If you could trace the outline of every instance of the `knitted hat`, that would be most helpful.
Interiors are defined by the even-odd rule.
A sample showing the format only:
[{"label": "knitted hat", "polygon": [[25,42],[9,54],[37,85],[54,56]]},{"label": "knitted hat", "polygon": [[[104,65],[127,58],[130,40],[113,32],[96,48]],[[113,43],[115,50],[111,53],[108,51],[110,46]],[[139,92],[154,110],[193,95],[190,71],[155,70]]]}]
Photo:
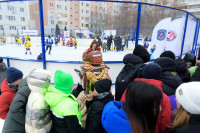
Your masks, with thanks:
[{"label": "knitted hat", "polygon": [[191,82],[187,83],[184,83],[179,86],[176,91],[176,97],[178,101],[182,106],[185,110],[191,114],[200,114],[200,99],[199,101],[200,97],[200,82]]},{"label": "knitted hat", "polygon": [[176,64],[174,60],[168,57],[162,57],[157,59],[153,62],[158,64],[161,66],[163,73],[165,71],[169,71],[176,72]]},{"label": "knitted hat", "polygon": [[159,56],[162,57],[168,57],[174,60],[175,60],[175,54],[171,51],[165,51]]},{"label": "knitted hat", "polygon": [[195,66],[196,62],[196,56],[193,54],[189,53],[185,55],[183,59],[186,63],[189,62],[193,65],[191,66]]},{"label": "knitted hat", "polygon": [[143,59],[144,62],[148,62],[150,59],[150,55],[146,49],[142,46],[141,45],[137,45],[134,50],[133,53],[133,54],[138,56]]},{"label": "knitted hat", "polygon": [[155,63],[153,63],[146,65],[142,70],[142,75],[144,78],[151,79],[158,79],[159,80],[162,73],[162,69],[159,65]]},{"label": "knitted hat", "polygon": [[20,79],[22,79],[23,75],[23,73],[19,70],[13,67],[11,67],[6,70],[7,81],[10,83],[12,83]]},{"label": "knitted hat", "polygon": [[0,63],[4,62],[3,61],[3,58],[0,58]]},{"label": "knitted hat", "polygon": [[66,73],[60,70],[56,70],[54,77],[54,80],[55,88],[62,92],[66,94],[70,94],[73,92],[69,89],[71,89],[74,83],[72,75],[68,73]]},{"label": "knitted hat", "polygon": [[95,81],[94,87],[96,91],[100,94],[100,93],[109,92],[111,88],[112,82],[108,79],[104,79],[100,80],[96,82]]}]

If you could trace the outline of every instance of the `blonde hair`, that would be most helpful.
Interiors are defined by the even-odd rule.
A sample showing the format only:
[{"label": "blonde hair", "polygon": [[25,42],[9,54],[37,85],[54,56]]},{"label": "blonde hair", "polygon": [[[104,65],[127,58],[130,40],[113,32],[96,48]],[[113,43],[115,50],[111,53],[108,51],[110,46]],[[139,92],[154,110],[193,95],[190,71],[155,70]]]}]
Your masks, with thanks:
[{"label": "blonde hair", "polygon": [[173,118],[174,121],[171,125],[170,123],[169,129],[173,129],[172,130],[174,129],[188,125],[190,117],[190,115],[181,105],[179,108],[173,111],[173,115],[174,113]]}]

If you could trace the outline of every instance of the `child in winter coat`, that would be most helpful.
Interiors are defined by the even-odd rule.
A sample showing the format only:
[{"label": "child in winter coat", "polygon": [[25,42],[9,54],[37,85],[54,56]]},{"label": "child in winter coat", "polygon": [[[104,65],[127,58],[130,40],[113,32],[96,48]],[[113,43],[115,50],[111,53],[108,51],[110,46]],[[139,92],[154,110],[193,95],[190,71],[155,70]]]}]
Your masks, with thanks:
[{"label": "child in winter coat", "polygon": [[31,45],[30,39],[28,37],[28,39],[25,43],[24,47],[26,47],[26,51],[25,53],[26,55],[28,50],[30,54],[32,54],[30,49]]},{"label": "child in winter coat", "polygon": [[74,83],[72,75],[68,73],[66,73],[60,70],[58,70],[55,72],[54,79],[54,86],[50,86],[47,93],[46,94],[45,99],[49,106],[50,106],[52,113],[52,119],[53,123],[51,131],[53,133],[83,133],[84,131],[83,127],[82,126],[82,120],[80,108],[76,100],[76,99],[72,93],[72,88]]},{"label": "child in winter coat", "polygon": [[103,79],[96,82],[95,81],[94,87],[94,91],[90,94],[86,96],[86,106],[88,110],[88,112],[86,120],[86,133],[102,133],[106,132],[103,127],[101,121],[101,117],[103,110],[104,106],[109,102],[114,100],[114,98],[110,91],[112,83],[109,79]]},{"label": "child in winter coat", "polygon": [[70,47],[71,43],[68,39],[67,44],[67,46]]},{"label": "child in winter coat", "polygon": [[51,82],[50,81],[51,77],[51,73],[49,71],[45,70],[36,69],[31,72],[27,78],[27,83],[31,91],[30,96],[29,94],[28,101],[26,107],[26,118],[25,129],[27,133],[41,133],[41,132],[45,133],[49,133],[52,127],[51,114],[49,106],[46,102],[45,99],[45,95]]},{"label": "child in winter coat", "polygon": [[50,34],[46,40],[46,48],[45,52],[47,52],[49,48],[49,53],[50,55],[51,53],[53,42],[53,38],[52,40],[51,36]]},{"label": "child in winter coat", "polygon": [[22,38],[22,43],[24,46],[25,40],[26,40],[24,36]]},{"label": "child in winter coat", "polygon": [[77,49],[77,39],[75,37],[73,42],[74,44],[74,48]]},{"label": "child in winter coat", "polygon": [[0,96],[0,118],[2,119],[6,119],[6,117],[8,113],[10,106],[14,97],[15,97],[16,93],[18,90],[18,86],[21,82],[22,81],[23,73],[19,70],[15,68],[11,67],[6,70],[6,80],[5,78],[1,85],[1,90],[2,94]]},{"label": "child in winter coat", "polygon": [[17,39],[18,45],[19,46],[21,46],[22,40],[20,37]]},{"label": "child in winter coat", "polygon": [[0,96],[1,94],[1,85],[3,81],[6,77],[6,72],[7,68],[5,63],[3,62],[3,58],[0,58]]},{"label": "child in winter coat", "polygon": [[70,47],[74,46],[73,45],[73,40],[74,39],[70,38]]},{"label": "child in winter coat", "polygon": [[56,36],[54,40],[55,42],[56,47],[57,46],[59,41],[59,38]]},{"label": "child in winter coat", "polygon": [[170,131],[169,129],[168,133],[199,133],[200,129],[200,101],[199,103],[200,95],[200,82],[190,82],[188,83],[184,83],[179,86],[176,91],[176,94],[177,108],[173,113],[173,121],[174,121],[169,127]]}]

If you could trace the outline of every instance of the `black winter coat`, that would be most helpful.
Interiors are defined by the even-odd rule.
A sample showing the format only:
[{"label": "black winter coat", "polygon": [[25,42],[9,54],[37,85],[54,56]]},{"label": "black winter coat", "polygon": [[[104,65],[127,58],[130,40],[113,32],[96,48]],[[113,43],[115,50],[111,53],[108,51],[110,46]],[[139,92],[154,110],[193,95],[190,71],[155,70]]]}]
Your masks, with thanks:
[{"label": "black winter coat", "polygon": [[182,59],[177,59],[175,60],[176,66],[176,71],[182,80],[183,83],[189,82],[190,80],[190,73],[188,69],[187,68],[185,61]]},{"label": "black winter coat", "polygon": [[[79,128],[80,126],[79,121],[77,117],[78,116],[73,115],[71,116],[67,116],[63,118],[60,118],[56,117],[53,113],[52,116],[52,121],[54,122],[51,124],[55,126],[52,126],[51,133],[84,133],[84,128]],[[66,125],[71,125],[70,127]]]},{"label": "black winter coat", "polygon": [[[140,72],[143,67],[145,66],[144,61],[140,57],[133,54],[128,54],[124,56],[123,62],[125,65],[124,67],[118,75],[116,80],[115,89],[115,100],[120,101],[122,96],[128,85],[128,84],[136,78],[140,78],[141,77]],[[123,80],[127,80],[125,81],[123,83]],[[128,81],[130,82],[125,82]],[[138,69],[139,67],[140,69]]]},{"label": "black winter coat", "polygon": [[187,126],[186,126],[172,130],[167,132],[168,133],[200,133],[200,115],[190,115],[189,125]]},{"label": "black winter coat", "polygon": [[178,74],[175,72],[174,72],[167,71],[163,72],[160,78],[160,79],[163,83],[162,87],[163,93],[164,93],[169,96],[171,95],[175,95],[175,92],[178,87],[178,86],[182,84],[182,81]]},{"label": "black winter coat", "polygon": [[89,102],[86,102],[86,106],[89,111],[88,112],[86,120],[86,129],[85,127],[86,133],[106,133],[106,132],[102,125],[101,118],[104,107],[107,103],[114,100],[114,98],[110,92],[106,92],[106,93],[99,94],[98,96],[94,97],[94,100]]},{"label": "black winter coat", "polygon": [[192,81],[200,81],[200,65],[196,70],[194,74],[192,75],[191,80]]},{"label": "black winter coat", "polygon": [[25,120],[26,110],[26,106],[30,92],[30,90],[27,83],[27,78],[23,79],[18,88],[18,93],[17,91],[16,95],[13,100],[11,105],[3,127],[2,133],[25,133]]}]

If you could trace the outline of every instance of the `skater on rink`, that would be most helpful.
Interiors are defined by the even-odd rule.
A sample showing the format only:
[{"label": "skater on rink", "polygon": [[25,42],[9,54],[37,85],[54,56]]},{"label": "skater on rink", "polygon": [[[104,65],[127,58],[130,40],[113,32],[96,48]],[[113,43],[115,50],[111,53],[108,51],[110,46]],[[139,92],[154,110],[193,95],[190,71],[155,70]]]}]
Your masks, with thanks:
[{"label": "skater on rink", "polygon": [[3,43],[3,45],[6,45],[6,40],[8,39],[4,36],[2,37]]},{"label": "skater on rink", "polygon": [[24,45],[26,40],[24,36],[22,38],[22,45]]},{"label": "skater on rink", "polygon": [[75,37],[73,41],[74,44],[74,48],[77,49],[77,39]]},{"label": "skater on rink", "polygon": [[21,46],[22,42],[22,39],[19,37],[18,36],[17,42],[18,46]]},{"label": "skater on rink", "polygon": [[25,38],[27,42],[28,38],[30,39],[30,35],[27,34],[27,35]]},{"label": "skater on rink", "polygon": [[50,34],[46,40],[46,51],[44,52],[47,52],[49,48],[49,55],[50,53],[51,55],[51,51],[53,43],[53,38],[52,40],[51,36]]},{"label": "skater on rink", "polygon": [[23,47],[26,47],[26,51],[25,53],[26,55],[28,50],[30,54],[32,54],[30,49],[31,45],[31,42],[29,38],[28,39],[25,43],[25,46]]},{"label": "skater on rink", "polygon": [[54,40],[55,41],[55,45],[58,46],[59,39],[57,35]]}]

